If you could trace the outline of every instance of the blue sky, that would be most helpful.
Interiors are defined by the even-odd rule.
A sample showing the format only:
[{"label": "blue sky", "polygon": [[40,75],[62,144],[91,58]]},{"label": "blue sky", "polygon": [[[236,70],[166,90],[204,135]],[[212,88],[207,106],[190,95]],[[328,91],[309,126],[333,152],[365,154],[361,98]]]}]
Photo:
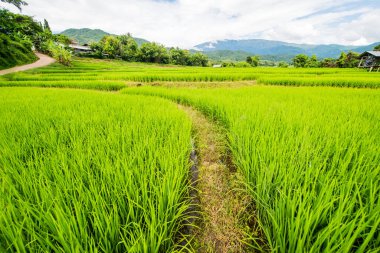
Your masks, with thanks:
[{"label": "blue sky", "polygon": [[[67,28],[99,28],[111,33],[121,34],[130,32],[135,36],[162,43],[168,46],[179,46],[185,48],[190,48],[203,42],[227,39],[239,39],[258,38],[287,41],[297,43],[362,45],[380,41],[380,29],[375,26],[379,24],[380,10],[380,0],[244,0],[101,0],[26,0],[30,4],[24,8],[23,12],[40,20],[47,19],[54,31],[61,31]],[[0,5],[16,11],[16,9],[5,4]]]}]

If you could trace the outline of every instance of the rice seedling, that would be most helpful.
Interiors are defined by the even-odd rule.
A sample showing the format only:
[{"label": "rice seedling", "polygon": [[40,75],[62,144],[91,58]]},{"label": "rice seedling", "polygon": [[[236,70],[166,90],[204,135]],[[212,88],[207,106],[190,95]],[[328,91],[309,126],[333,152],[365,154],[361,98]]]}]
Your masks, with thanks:
[{"label": "rice seedling", "polygon": [[224,124],[229,131],[229,141],[235,164],[245,178],[247,186],[255,202],[258,221],[261,225],[271,250],[276,252],[377,252],[380,248],[380,204],[379,200],[380,190],[380,92],[376,90],[357,89],[315,88],[248,87],[236,89],[204,89],[141,87],[122,90],[126,94],[141,94],[163,97],[182,103],[191,105]]},{"label": "rice seedling", "polygon": [[[0,251],[39,252],[61,251],[78,252],[169,252],[177,249],[176,243],[188,203],[186,199],[191,125],[188,118],[172,103],[161,98],[193,106],[228,129],[228,139],[234,162],[244,178],[247,189],[255,202],[257,218],[263,232],[269,248],[274,252],[377,252],[380,247],[380,205],[378,196],[380,192],[380,90],[380,74],[354,69],[196,68],[82,59],[76,59],[70,69],[54,64],[47,67],[0,77],[0,129],[0,246]],[[4,87],[7,86],[77,88],[115,91],[123,89],[120,94],[69,90]],[[143,87],[122,89],[129,83],[163,85],[169,87]],[[373,89],[357,89],[322,87],[273,87],[266,84],[289,86],[329,86]]]},{"label": "rice seedling", "polygon": [[187,197],[191,123],[185,114],[177,109],[173,103],[159,99],[88,91],[27,88],[0,88],[0,252],[169,252],[175,249],[184,214],[188,207]]},{"label": "rice seedling", "polygon": [[[0,86],[22,86],[28,84],[34,86],[39,86],[38,80],[43,87],[49,86],[49,83],[53,83],[52,87],[68,87],[98,89],[108,89],[103,86],[111,86],[111,90],[119,89],[118,83],[122,82],[143,82],[147,83],[156,82],[218,82],[251,81],[257,80],[260,84],[294,86],[330,86],[364,88],[380,88],[380,73],[369,73],[363,70],[355,69],[299,69],[291,68],[287,69],[279,68],[224,68],[220,69],[195,67],[162,66],[152,64],[130,63],[115,61],[107,61],[83,59],[78,59],[73,62],[73,67],[69,68],[54,64],[50,66],[21,73],[10,74],[4,77],[0,82]],[[78,85],[78,82],[105,82],[102,84],[92,85],[88,84],[84,85]]]}]

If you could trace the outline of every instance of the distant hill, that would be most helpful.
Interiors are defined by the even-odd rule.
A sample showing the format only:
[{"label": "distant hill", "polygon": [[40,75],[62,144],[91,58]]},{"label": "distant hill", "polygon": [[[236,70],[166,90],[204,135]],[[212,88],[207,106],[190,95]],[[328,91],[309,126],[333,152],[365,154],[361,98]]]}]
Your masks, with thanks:
[{"label": "distant hill", "polygon": [[329,45],[322,45],[300,44],[290,43],[279,41],[256,39],[252,39],[248,40],[224,40],[213,42],[208,42],[200,44],[194,47],[196,49],[202,51],[207,54],[211,52],[224,52],[225,55],[227,51],[239,52],[238,55],[242,55],[242,52],[246,52],[250,54],[265,55],[282,56],[286,58],[291,57],[298,54],[317,55],[318,58],[338,57],[342,51],[347,51],[351,50],[357,52],[361,52],[371,50],[380,43],[376,43],[366,46],[349,46],[333,44]]},{"label": "distant hill", "polygon": [[[203,51],[204,54],[208,56],[209,59],[217,62],[230,61],[244,61],[246,60],[248,56],[252,56],[252,53],[242,51],[222,50],[218,50],[214,51]],[[294,56],[295,55],[260,55],[260,59],[263,60],[271,61],[276,62],[284,61],[286,62],[290,62]],[[191,50],[192,52],[196,52],[196,50]]]},{"label": "distant hill", "polygon": [[[84,44],[88,44],[92,42],[97,42],[102,39],[105,35],[114,35],[99,29],[88,29],[90,28],[75,29],[71,28],[64,31],[60,33],[65,35],[72,39],[73,39],[82,45]],[[139,45],[144,44],[142,43],[148,42],[147,40],[139,38],[134,38]]]}]

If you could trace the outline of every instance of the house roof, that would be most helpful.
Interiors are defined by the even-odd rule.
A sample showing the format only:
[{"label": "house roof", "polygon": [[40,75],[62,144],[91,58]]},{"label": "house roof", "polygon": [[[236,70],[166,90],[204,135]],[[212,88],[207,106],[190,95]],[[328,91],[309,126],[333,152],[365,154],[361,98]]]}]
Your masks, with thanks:
[{"label": "house roof", "polygon": [[361,56],[363,56],[367,54],[370,54],[376,57],[380,57],[380,51],[367,51],[361,54]]},{"label": "house roof", "polygon": [[74,49],[83,50],[91,50],[91,48],[87,46],[83,46],[71,44],[70,43],[69,47]]}]

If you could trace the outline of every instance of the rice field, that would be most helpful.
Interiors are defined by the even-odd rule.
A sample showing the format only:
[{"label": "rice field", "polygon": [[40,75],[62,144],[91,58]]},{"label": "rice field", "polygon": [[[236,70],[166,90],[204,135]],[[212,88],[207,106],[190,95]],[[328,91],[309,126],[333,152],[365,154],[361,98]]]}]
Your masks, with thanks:
[{"label": "rice field", "polygon": [[0,252],[187,252],[191,247],[181,231],[185,220],[189,219],[190,164],[189,160],[193,139],[192,123],[185,113],[176,107],[176,103],[188,105],[205,114],[226,132],[233,163],[242,176],[244,189],[252,197],[252,215],[262,230],[262,234],[247,234],[247,251],[281,252],[380,252],[380,93],[380,73],[371,73],[355,69],[206,68],[167,66],[82,59],[76,59],[72,68],[66,68],[56,64],[47,67],[0,77]]},{"label": "rice field", "polygon": [[173,103],[160,99],[85,91],[29,88],[0,88],[0,252],[169,252],[174,250],[178,241],[181,225],[188,207],[188,178],[191,123],[184,113],[178,110]]},{"label": "rice field", "polygon": [[58,64],[26,72],[7,75],[0,79],[0,86],[30,86],[53,87],[65,87],[91,89],[118,90],[123,88],[130,82],[154,83],[155,82],[217,82],[240,81],[254,81],[260,84],[267,85],[302,86],[328,86],[366,88],[380,88],[380,73],[369,73],[365,70],[359,69],[316,69],[276,68],[213,68],[191,67],[183,67],[163,65],[162,66],[137,63],[129,63],[118,61],[107,61],[84,59],[77,59],[71,68],[63,67]]},{"label": "rice field", "polygon": [[234,161],[238,169],[244,176],[247,187],[256,205],[257,217],[262,228],[271,252],[380,252],[380,150],[380,92],[376,90],[360,90],[329,88],[300,88],[250,87],[235,89],[203,89],[142,87],[124,89],[122,93],[164,97],[177,102],[193,106],[223,124],[228,130],[231,149]]}]

